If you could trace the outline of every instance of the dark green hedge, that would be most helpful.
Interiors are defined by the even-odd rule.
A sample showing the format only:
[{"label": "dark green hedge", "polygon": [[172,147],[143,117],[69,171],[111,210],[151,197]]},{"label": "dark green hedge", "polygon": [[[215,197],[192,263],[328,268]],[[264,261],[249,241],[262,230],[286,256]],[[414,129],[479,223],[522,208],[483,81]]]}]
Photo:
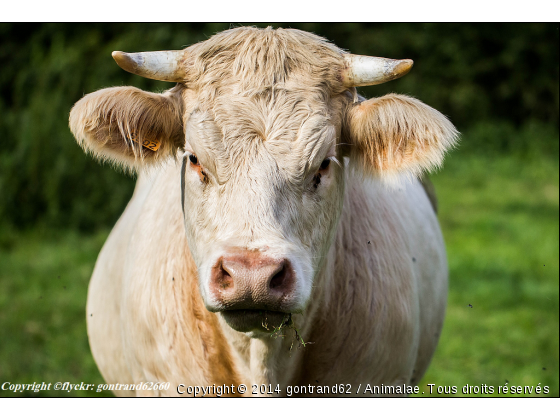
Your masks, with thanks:
[{"label": "dark green hedge", "polygon": [[[31,227],[40,224],[89,230],[114,223],[130,196],[133,180],[97,164],[76,145],[67,127],[68,113],[73,104],[85,94],[107,86],[130,85],[149,90],[165,90],[170,84],[143,79],[122,71],[111,59],[112,50],[134,51],[145,50],[179,49],[204,39],[219,31],[229,28],[230,24],[128,24],[0,24],[0,226]],[[551,127],[547,132],[558,133],[558,60],[559,34],[557,24],[280,24],[271,25],[304,29],[321,35],[353,53],[415,59],[415,68],[405,78],[383,85],[361,89],[364,96],[378,96],[392,91],[415,96],[446,114],[463,131],[478,124],[507,126],[512,132],[528,124]],[[507,153],[510,147],[507,136],[492,148]],[[523,135],[518,141],[531,142],[531,135]],[[552,142],[558,142],[558,136],[551,135]]]}]

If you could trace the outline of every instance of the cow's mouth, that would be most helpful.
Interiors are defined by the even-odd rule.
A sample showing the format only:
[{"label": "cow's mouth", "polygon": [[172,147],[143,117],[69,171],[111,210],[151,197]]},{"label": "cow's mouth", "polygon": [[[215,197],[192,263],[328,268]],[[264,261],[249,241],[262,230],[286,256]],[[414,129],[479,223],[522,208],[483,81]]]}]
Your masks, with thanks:
[{"label": "cow's mouth", "polygon": [[274,333],[287,324],[291,318],[289,313],[276,311],[258,310],[243,310],[226,310],[221,312],[224,319],[230,327],[240,332],[250,332],[254,331]]}]

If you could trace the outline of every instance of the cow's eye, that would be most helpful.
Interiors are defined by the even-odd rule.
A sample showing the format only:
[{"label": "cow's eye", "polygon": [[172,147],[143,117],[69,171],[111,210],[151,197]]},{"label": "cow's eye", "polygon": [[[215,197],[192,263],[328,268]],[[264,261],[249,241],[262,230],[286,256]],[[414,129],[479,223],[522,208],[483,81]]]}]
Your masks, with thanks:
[{"label": "cow's eye", "polygon": [[329,167],[330,163],[331,160],[327,158],[322,161],[320,168],[321,170],[325,170]]},{"label": "cow's eye", "polygon": [[198,173],[200,179],[203,183],[207,183],[208,181],[208,176],[199,162],[197,156],[194,154],[189,154],[188,158],[191,163],[192,167],[192,171],[193,170]]}]

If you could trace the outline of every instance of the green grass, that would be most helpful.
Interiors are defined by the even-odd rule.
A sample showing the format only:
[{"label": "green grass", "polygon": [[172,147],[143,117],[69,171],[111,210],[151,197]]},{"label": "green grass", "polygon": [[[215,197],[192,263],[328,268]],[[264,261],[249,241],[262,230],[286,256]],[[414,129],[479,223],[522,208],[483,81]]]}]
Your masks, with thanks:
[{"label": "green grass", "polygon": [[[447,245],[450,270],[449,304],[443,333],[431,366],[421,382],[421,391],[429,394],[428,382],[440,386],[456,386],[460,397],[463,385],[488,385],[497,388],[509,381],[509,385],[550,386],[549,396],[559,396],[559,356],[558,171],[558,156],[533,155],[529,158],[523,154],[505,156],[495,153],[485,156],[462,150],[454,153],[447,159],[444,170],[433,176],[439,199],[439,215]],[[97,255],[108,233],[104,230],[90,236],[66,230],[55,234],[47,230],[20,233],[3,229],[0,235],[0,382],[25,383],[41,382],[104,383],[90,354],[85,325],[85,306],[88,281]],[[112,395],[108,392],[62,391],[27,392],[17,395],[44,396]],[[0,391],[0,396],[13,396],[9,391]]]},{"label": "green grass", "polygon": [[4,235],[0,243],[0,382],[23,383],[52,383],[51,391],[13,393],[9,391],[0,391],[0,396],[89,396],[113,395],[109,392],[63,391],[52,391],[55,382],[88,383],[98,384],[104,382],[96,367],[90,351],[86,332],[85,307],[88,284],[96,257],[107,236],[107,230],[87,237],[70,231],[57,234],[43,232]]}]

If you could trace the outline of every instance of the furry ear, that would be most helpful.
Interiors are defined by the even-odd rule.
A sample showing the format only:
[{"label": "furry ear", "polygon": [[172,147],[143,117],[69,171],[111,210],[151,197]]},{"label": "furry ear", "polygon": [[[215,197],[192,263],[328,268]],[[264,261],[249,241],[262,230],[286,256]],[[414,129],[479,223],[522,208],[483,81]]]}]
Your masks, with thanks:
[{"label": "furry ear", "polygon": [[87,95],[75,104],[70,113],[69,125],[80,146],[100,160],[106,160],[130,170],[137,170],[146,165],[155,163],[175,154],[177,149],[183,146],[184,139],[180,101],[169,93],[159,94],[149,93],[133,87],[118,87],[103,89]]},{"label": "furry ear", "polygon": [[389,94],[385,96],[368,100],[352,106],[347,110],[344,128],[348,142],[352,145],[350,156],[366,174],[371,174],[393,179],[397,174],[404,173],[410,177],[420,176],[423,171],[432,169],[441,165],[445,152],[456,144],[458,132],[444,115],[418,100],[402,95]]}]

